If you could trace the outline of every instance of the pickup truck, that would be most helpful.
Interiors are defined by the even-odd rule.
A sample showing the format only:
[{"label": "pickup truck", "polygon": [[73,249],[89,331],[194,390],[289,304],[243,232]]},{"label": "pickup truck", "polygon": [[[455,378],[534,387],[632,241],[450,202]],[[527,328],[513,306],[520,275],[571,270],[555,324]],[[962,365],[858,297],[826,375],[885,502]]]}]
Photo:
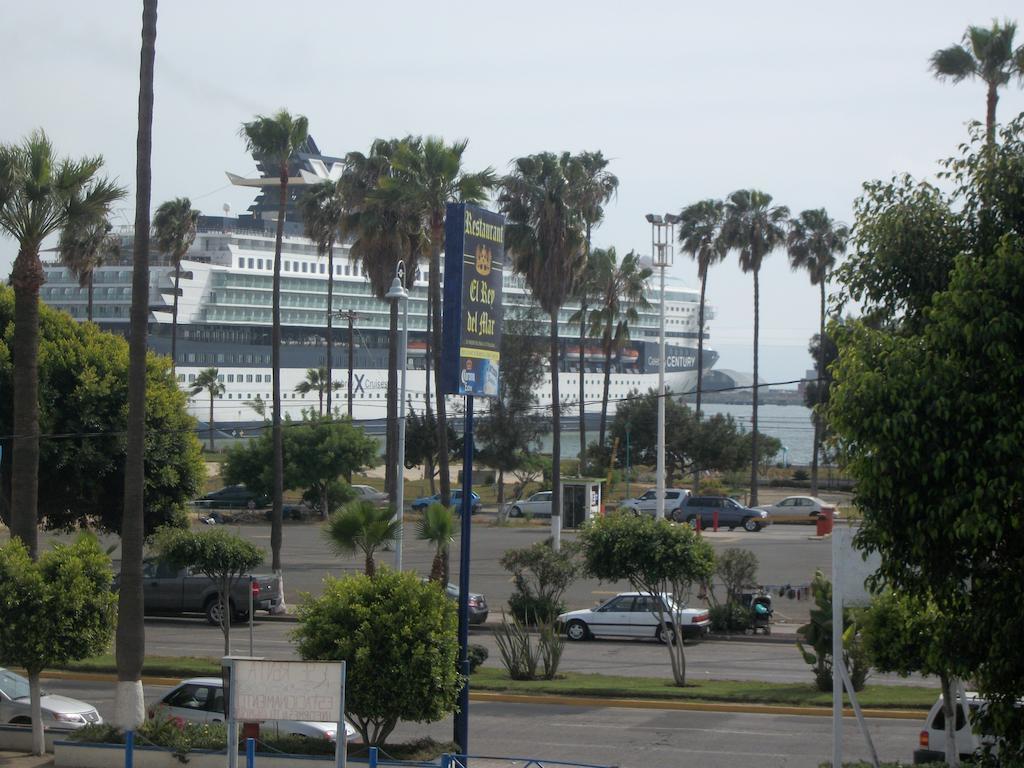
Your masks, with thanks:
[{"label": "pickup truck", "polygon": [[[187,613],[204,613],[209,623],[220,626],[221,621],[221,608],[215,583],[206,576],[152,558],[143,562],[143,590],[145,615],[177,615]],[[252,575],[254,609],[272,612],[279,602],[277,579],[273,576]],[[243,620],[248,618],[250,576],[242,576],[233,586],[230,599],[230,605],[233,618]]]}]

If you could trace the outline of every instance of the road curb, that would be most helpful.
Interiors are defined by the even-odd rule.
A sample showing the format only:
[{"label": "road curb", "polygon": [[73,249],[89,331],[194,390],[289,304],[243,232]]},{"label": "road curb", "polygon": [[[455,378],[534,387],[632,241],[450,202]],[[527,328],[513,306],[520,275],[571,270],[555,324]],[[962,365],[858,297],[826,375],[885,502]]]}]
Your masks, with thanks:
[{"label": "road curb", "polygon": [[[485,702],[592,707],[669,710],[674,711],[704,711],[741,714],[768,714],[821,717],[832,717],[831,707],[805,707],[717,702],[683,701],[550,695],[514,694],[470,690],[470,700]],[[96,682],[116,682],[116,675],[101,673],[60,671],[54,673],[46,672],[41,676],[51,680],[60,679]],[[864,716],[873,718],[922,720],[927,711],[873,709],[863,709]],[[142,680],[143,685],[156,685],[173,686],[178,684],[182,678],[143,675]],[[853,709],[844,709],[844,717],[854,717]]]}]

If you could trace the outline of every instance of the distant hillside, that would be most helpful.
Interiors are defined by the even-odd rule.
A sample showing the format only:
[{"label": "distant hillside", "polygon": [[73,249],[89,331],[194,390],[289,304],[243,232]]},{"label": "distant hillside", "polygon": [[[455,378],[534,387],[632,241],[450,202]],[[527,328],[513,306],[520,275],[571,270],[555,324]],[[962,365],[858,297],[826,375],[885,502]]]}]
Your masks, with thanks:
[{"label": "distant hillside", "polygon": [[[759,403],[771,405],[804,405],[803,395],[795,390],[767,389],[762,387],[759,391]],[[702,401],[706,403],[723,404],[752,404],[752,389],[739,389],[728,391],[708,391],[703,393]],[[694,402],[695,398],[691,396],[684,399],[689,403]]]}]

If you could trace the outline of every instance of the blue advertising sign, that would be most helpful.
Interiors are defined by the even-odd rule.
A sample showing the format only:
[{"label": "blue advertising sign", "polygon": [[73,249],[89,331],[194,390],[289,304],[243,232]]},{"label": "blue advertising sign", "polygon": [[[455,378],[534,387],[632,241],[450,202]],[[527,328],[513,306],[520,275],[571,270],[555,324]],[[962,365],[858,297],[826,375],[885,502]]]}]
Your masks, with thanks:
[{"label": "blue advertising sign", "polygon": [[504,244],[504,216],[473,205],[449,203],[446,212],[446,239],[444,284],[442,365],[441,367],[443,393],[482,397],[498,397],[500,346],[502,327],[502,282],[505,263]]}]

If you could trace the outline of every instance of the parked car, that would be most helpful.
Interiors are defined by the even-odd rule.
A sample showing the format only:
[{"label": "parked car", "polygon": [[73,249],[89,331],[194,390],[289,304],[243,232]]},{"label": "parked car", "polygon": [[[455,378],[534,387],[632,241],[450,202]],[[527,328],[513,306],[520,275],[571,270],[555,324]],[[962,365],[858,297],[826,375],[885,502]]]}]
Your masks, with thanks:
[{"label": "parked car", "polygon": [[759,505],[756,509],[767,511],[770,515],[791,517],[796,516],[806,516],[813,521],[821,512],[824,507],[833,510],[834,514],[838,517],[838,510],[835,505],[829,503],[817,497],[807,496],[791,496],[770,505]]},{"label": "parked car", "polygon": [[525,500],[520,500],[513,503],[509,510],[510,517],[522,517],[528,515],[532,517],[551,517],[552,511],[552,491],[541,491],[533,494]]},{"label": "parked car", "polygon": [[[42,719],[44,728],[63,728],[74,729],[93,724],[99,724],[104,721],[94,706],[85,702],[64,696],[51,694],[42,688],[40,699]],[[0,723],[31,725],[31,712],[29,680],[7,669],[0,667]]]},{"label": "parked car", "polygon": [[[989,734],[983,734],[972,728],[970,721],[972,715],[977,713],[987,703],[976,693],[969,691],[966,695],[967,711],[965,711],[964,702],[958,698],[955,702],[955,740],[958,753],[962,759],[967,759],[981,747],[994,744],[994,737]],[[929,712],[919,736],[919,748],[913,751],[913,764],[944,762],[946,741],[945,726],[945,714],[942,708],[942,698],[940,695]]]},{"label": "parked car", "polygon": [[732,530],[740,526],[753,533],[771,524],[771,520],[766,510],[748,508],[731,498],[720,496],[689,496],[673,514],[674,520],[695,525],[698,517],[702,528],[708,529],[713,526],[716,511],[718,518],[718,525]]},{"label": "parked car", "polygon": [[[427,497],[422,497],[417,499],[412,502],[411,507],[414,510],[421,510],[426,509],[431,503],[440,503],[441,499],[440,493]],[[462,493],[462,489],[453,489],[451,492],[451,501],[456,514],[461,513]],[[480,498],[476,492],[471,492],[471,514],[476,516],[481,510],[481,505]]]},{"label": "parked car", "polygon": [[268,496],[259,494],[249,490],[242,484],[225,487],[207,494],[195,500],[193,504],[200,508],[248,508],[251,500],[254,507],[262,507],[267,505],[271,502]]},{"label": "parked car", "polygon": [[[150,719],[160,718],[173,719],[197,723],[224,723],[225,709],[223,682],[221,678],[211,677],[186,679],[149,709],[148,715]],[[290,735],[336,741],[337,723],[282,720],[271,720],[260,722],[261,735]],[[351,742],[358,737],[354,727],[346,721],[346,739]]]},{"label": "parked car", "polygon": [[368,501],[379,506],[386,506],[389,502],[389,495],[369,485],[352,485],[351,487],[355,494],[355,500]]},{"label": "parked car", "polygon": [[560,615],[557,620],[564,628],[567,638],[576,641],[597,637],[615,636],[649,638],[664,642],[666,635],[659,623],[655,600],[662,599],[667,621],[671,622],[671,616],[679,616],[679,631],[684,639],[699,639],[706,635],[710,626],[709,611],[701,609],[691,609],[676,603],[671,595],[662,595],[657,598],[652,595],[636,592],[627,592],[618,594],[595,608],[568,612]]},{"label": "parked car", "polygon": [[[489,611],[484,594],[470,592],[467,599],[469,616],[469,624],[474,625],[483,624],[488,619]],[[449,582],[445,588],[446,596],[451,600],[457,604],[459,596],[459,589],[458,585]],[[429,579],[423,577],[422,582],[429,583]]]},{"label": "parked car", "polygon": [[[204,613],[211,624],[221,625],[222,612],[216,585],[206,576],[157,559],[146,559],[143,564],[143,585],[144,611],[146,615],[177,615],[185,613]],[[265,575],[253,575],[253,609],[273,612],[279,602],[277,577]],[[243,620],[248,618],[250,579],[248,575],[244,575],[234,585],[229,599],[233,618]],[[114,580],[114,589],[118,587],[119,573]]]},{"label": "parked car", "polygon": [[[655,515],[657,508],[657,489],[650,489],[640,496],[635,498],[624,500],[619,508],[624,508],[637,515],[642,514]],[[686,489],[665,488],[665,516],[673,520],[676,511],[681,505],[685,499],[691,495],[691,491]]]}]

